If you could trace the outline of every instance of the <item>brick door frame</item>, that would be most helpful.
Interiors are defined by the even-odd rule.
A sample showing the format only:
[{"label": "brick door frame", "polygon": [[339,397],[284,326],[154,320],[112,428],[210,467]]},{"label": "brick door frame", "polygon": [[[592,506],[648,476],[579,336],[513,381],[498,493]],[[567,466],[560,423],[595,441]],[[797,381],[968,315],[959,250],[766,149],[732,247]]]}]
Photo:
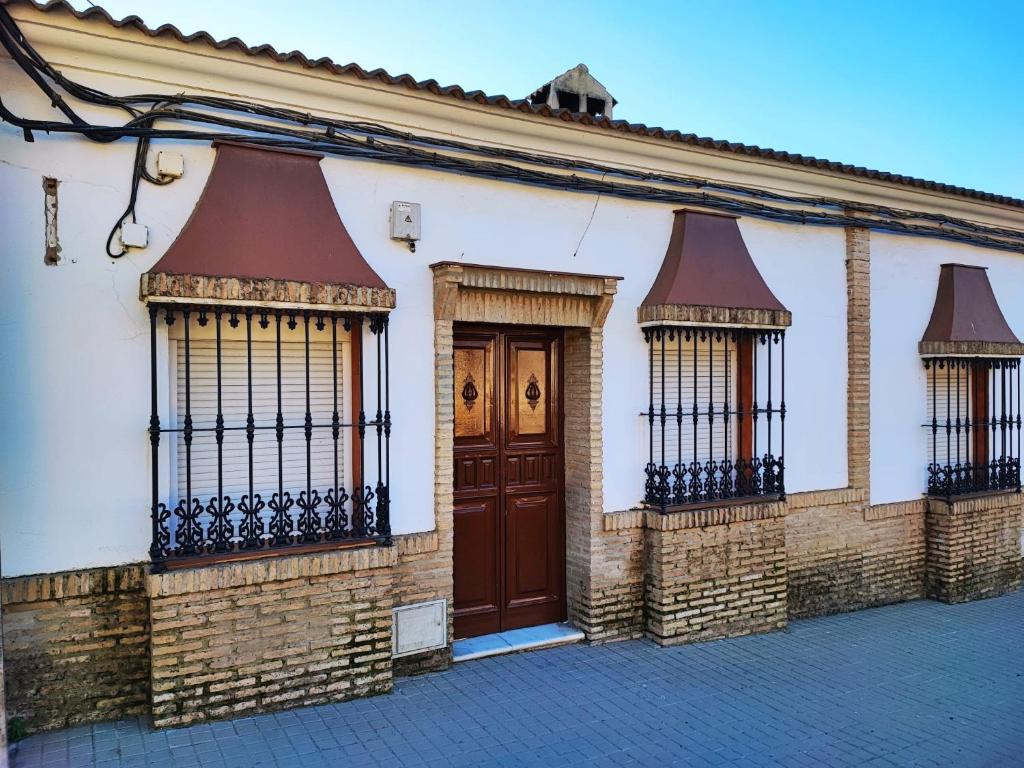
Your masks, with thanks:
[{"label": "brick door frame", "polygon": [[[586,625],[597,543],[603,533],[603,447],[602,443],[603,329],[620,277],[561,273],[444,262],[432,265],[434,288],[435,407],[435,470],[434,493],[435,526],[441,549],[452,563],[454,521],[454,369],[453,346],[455,322],[557,327],[565,329],[564,359],[564,477],[566,552],[566,599],[569,621]],[[453,612],[449,611],[449,638],[454,630],[451,624]]]}]

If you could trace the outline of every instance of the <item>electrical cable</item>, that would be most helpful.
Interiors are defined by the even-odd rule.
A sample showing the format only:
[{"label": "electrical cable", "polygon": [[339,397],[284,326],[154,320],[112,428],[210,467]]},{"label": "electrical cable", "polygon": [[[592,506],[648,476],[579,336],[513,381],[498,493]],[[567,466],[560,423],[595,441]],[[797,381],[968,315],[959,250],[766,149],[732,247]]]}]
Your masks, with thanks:
[{"label": "electrical cable", "polygon": [[[630,199],[705,207],[720,211],[777,221],[830,226],[857,227],[931,237],[1018,252],[1024,250],[1024,233],[934,213],[920,212],[827,197],[789,195],[742,185],[618,167],[398,131],[376,123],[336,120],[297,111],[229,98],[182,94],[144,94],[117,97],[78,83],[60,73],[33,48],[4,7],[0,5],[0,41],[18,65],[68,119],[70,123],[24,119],[10,112],[0,98],[0,119],[21,128],[27,141],[33,141],[33,132],[77,133],[91,140],[106,143],[126,138],[138,140],[128,205],[107,239],[107,254],[116,259],[125,253],[112,251],[114,236],[127,219],[134,221],[140,179],[160,186],[174,180],[150,174],[145,163],[152,139],[199,141],[239,141],[268,147],[309,149],[332,155],[415,166],[521,184]],[[76,100],[126,110],[132,118],[120,126],[90,124],[78,115],[47,81],[47,77]],[[217,131],[155,127],[158,121],[227,129]],[[246,119],[187,108],[191,106],[259,118]],[[601,174],[600,180],[579,174]],[[543,166],[551,171],[523,166]]]}]

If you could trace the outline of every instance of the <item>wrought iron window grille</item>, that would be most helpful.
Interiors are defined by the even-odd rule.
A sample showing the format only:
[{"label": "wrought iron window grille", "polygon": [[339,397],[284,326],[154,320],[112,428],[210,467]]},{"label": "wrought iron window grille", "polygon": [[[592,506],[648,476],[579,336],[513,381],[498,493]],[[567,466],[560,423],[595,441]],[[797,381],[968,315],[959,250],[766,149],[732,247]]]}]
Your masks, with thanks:
[{"label": "wrought iron window grille", "polygon": [[722,502],[735,499],[785,498],[784,462],[786,405],[785,400],[785,330],[670,326],[650,326],[642,329],[648,347],[649,397],[648,409],[640,415],[647,418],[649,439],[644,489],[644,503],[663,512],[675,507]]},{"label": "wrought iron window grille", "polygon": [[[363,540],[390,545],[390,442],[392,423],[390,405],[388,315],[377,313],[358,314],[272,308],[150,304],[151,411],[148,429],[151,451],[151,558],[156,572],[177,560],[205,555],[267,551],[299,546]],[[161,319],[169,327],[180,322],[184,377],[178,388],[184,392],[183,402],[178,401],[178,423],[161,425],[160,377]],[[224,326],[244,330],[246,419],[229,422],[224,413]],[[254,408],[253,339],[255,327],[272,334],[272,358],[277,380],[269,383],[276,391],[276,412],[271,423],[258,423]],[[282,323],[293,333],[300,327],[304,373],[304,418],[286,420],[282,376]],[[192,393],[194,388],[193,337],[195,330],[213,325],[214,370],[202,372],[215,377],[215,418],[193,413]],[[329,420],[312,418],[310,374],[311,338],[329,343],[332,368]],[[247,445],[247,483],[236,499],[225,493],[225,437],[242,434]],[[161,487],[161,442],[164,435],[172,435],[185,448],[177,463],[184,468],[183,495],[165,495]],[[193,445],[197,439],[209,440],[211,434],[216,446],[216,492],[208,497],[195,492]],[[268,499],[258,489],[255,442],[264,434],[272,435],[271,445],[276,444],[276,484]],[[285,440],[298,430],[305,444],[305,482],[299,487],[285,487]],[[352,332],[353,410],[347,419],[341,399],[344,382],[338,376],[342,332]],[[368,419],[364,384],[364,321],[376,348],[375,413]],[[327,467],[314,467],[324,457],[313,453],[314,439],[329,442],[332,456]],[[340,452],[351,446],[351,485],[345,486]],[[367,458],[368,438],[376,466],[375,485],[371,481]],[[324,488],[313,485],[314,468],[320,478],[329,477]],[[256,380],[264,388],[268,382]]]},{"label": "wrought iron window grille", "polygon": [[995,491],[1021,491],[1021,383],[1020,360],[1016,358],[927,357],[923,359],[928,383],[928,420],[924,425],[928,433],[927,494],[947,499],[964,494]]}]

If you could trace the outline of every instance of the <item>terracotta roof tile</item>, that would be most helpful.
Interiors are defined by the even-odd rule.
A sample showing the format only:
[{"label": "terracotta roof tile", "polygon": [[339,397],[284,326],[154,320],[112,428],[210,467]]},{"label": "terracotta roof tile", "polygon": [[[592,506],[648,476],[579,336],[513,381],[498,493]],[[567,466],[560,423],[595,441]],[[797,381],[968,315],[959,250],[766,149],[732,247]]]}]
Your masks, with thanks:
[{"label": "terracotta roof tile", "polygon": [[1023,208],[1023,199],[973,189],[789,152],[698,136],[691,133],[577,113],[565,109],[553,110],[545,105],[531,105],[526,99],[511,99],[503,95],[489,95],[479,90],[467,91],[458,85],[442,86],[434,79],[419,81],[409,74],[393,75],[380,68],[368,71],[354,63],[341,65],[326,57],[311,59],[299,51],[283,53],[268,45],[249,46],[236,37],[218,41],[207,32],[201,31],[186,35],[173,25],[164,24],[154,29],[146,25],[138,15],[131,15],[119,20],[97,5],[79,12],[65,0],[50,0],[44,3],[33,0],[0,0],[3,5],[28,5],[45,12],[64,11],[80,19],[101,19],[115,28],[132,27],[151,37],[170,37],[180,42],[204,44],[218,50],[233,49],[246,55],[269,58],[280,63],[297,63],[306,68],[325,70],[338,75],[353,76],[363,80],[376,80],[386,85],[399,86],[494,107],[508,109],[631,134],[681,143],[701,148],[745,155],[952,195]]}]

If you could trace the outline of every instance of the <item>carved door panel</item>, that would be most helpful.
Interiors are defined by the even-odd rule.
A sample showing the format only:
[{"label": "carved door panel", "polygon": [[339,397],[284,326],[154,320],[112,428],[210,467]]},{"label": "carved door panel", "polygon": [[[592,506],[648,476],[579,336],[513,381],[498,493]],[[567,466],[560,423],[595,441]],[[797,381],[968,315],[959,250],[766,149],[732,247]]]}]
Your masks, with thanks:
[{"label": "carved door panel", "polygon": [[469,329],[455,334],[455,509],[454,556],[456,637],[467,637],[565,619],[564,505],[563,500],[560,334],[551,331]]}]

